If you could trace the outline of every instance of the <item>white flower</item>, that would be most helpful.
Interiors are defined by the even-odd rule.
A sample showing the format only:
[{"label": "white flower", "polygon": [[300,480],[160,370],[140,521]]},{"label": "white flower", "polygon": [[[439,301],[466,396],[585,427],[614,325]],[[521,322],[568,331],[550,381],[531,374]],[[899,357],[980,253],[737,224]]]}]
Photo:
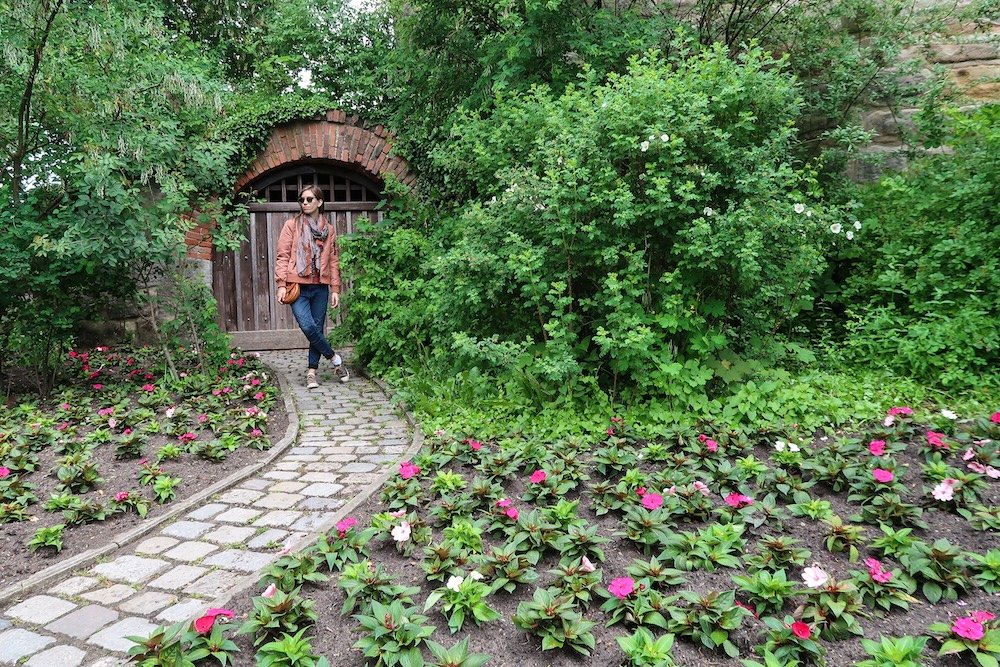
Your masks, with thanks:
[{"label": "white flower", "polygon": [[804,213],[806,208],[804,204],[800,203],[796,203],[793,207],[794,211],[798,214],[800,214]]},{"label": "white flower", "polygon": [[849,240],[853,240],[854,236],[854,235],[853,231],[847,231],[845,234],[846,239]]},{"label": "white flower", "polygon": [[842,230],[842,225],[839,223],[835,223],[830,226],[830,231],[835,234],[839,234]]},{"label": "white flower", "polygon": [[800,449],[796,444],[792,443],[788,443],[788,450],[791,452],[798,452],[801,450]]},{"label": "white flower", "polygon": [[887,427],[893,425],[895,420],[894,416],[892,415],[888,415],[884,420],[883,424]]},{"label": "white flower", "polygon": [[829,575],[817,565],[814,564],[813,566],[805,568],[802,573],[802,578],[805,584],[811,588],[821,588],[829,579]]},{"label": "white flower", "polygon": [[404,521],[399,526],[395,527],[391,530],[391,535],[395,541],[401,543],[409,540],[411,532],[410,525],[409,523]]},{"label": "white flower", "polygon": [[716,212],[710,207],[705,207],[703,210],[703,214],[706,216],[711,216]]},{"label": "white flower", "polygon": [[786,448],[787,443],[783,441],[779,440],[775,442],[774,447],[778,452],[784,452]]},{"label": "white flower", "polygon": [[640,144],[640,148],[641,152],[646,152],[649,148],[650,144],[648,141],[644,141]]},{"label": "white flower", "polygon": [[176,407],[172,406],[165,410],[165,415],[168,419],[173,417],[174,414],[176,410]]},{"label": "white flower", "polygon": [[955,412],[945,409],[941,409],[941,415],[950,420],[955,420],[959,417]]},{"label": "white flower", "polygon": [[648,141],[651,142],[655,141],[655,136],[651,134],[648,138]]},{"label": "white flower", "polygon": [[934,487],[932,494],[934,498],[940,501],[949,501],[953,499],[954,485],[957,480],[951,478],[947,478]]},{"label": "white flower", "polygon": [[449,589],[457,592],[460,586],[463,582],[463,578],[459,576],[451,576],[448,580],[446,586]]},{"label": "white flower", "polygon": [[544,204],[540,203],[536,203],[534,207],[535,212],[536,211],[544,211],[546,207],[545,206]]},{"label": "white flower", "polygon": [[860,231],[862,227],[862,224],[858,221],[854,221],[853,225],[854,229]]},{"label": "white flower", "polygon": [[807,218],[811,218],[812,216],[812,211],[810,210],[811,211],[807,211],[805,215],[806,215]]},{"label": "white flower", "polygon": [[475,570],[469,573],[469,578],[475,581],[480,581],[484,579],[484,575],[479,572]]},{"label": "white flower", "polygon": [[660,138],[662,142],[666,142],[669,140],[669,136],[666,134],[662,134],[661,133]]}]

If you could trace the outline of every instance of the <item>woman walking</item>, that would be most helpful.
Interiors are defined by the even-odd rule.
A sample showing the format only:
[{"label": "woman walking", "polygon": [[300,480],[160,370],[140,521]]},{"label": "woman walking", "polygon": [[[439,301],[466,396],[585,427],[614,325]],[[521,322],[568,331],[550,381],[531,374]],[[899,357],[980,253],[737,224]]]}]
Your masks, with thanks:
[{"label": "woman walking", "polygon": [[290,305],[298,325],[309,341],[306,387],[318,388],[317,373],[321,356],[330,361],[336,376],[342,382],[349,381],[349,374],[340,355],[336,353],[324,335],[327,304],[337,309],[340,299],[339,253],[335,229],[323,213],[322,190],[315,185],[304,188],[299,199],[300,213],[285,221],[279,236],[274,270],[278,300],[284,303],[291,285],[296,283],[300,294]]}]

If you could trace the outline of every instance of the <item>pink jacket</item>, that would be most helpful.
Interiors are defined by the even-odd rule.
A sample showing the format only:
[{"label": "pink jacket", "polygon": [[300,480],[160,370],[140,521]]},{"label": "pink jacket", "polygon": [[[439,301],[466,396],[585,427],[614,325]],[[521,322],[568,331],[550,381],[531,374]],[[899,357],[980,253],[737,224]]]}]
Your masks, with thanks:
[{"label": "pink jacket", "polygon": [[[302,233],[305,226],[296,216],[285,221],[278,239],[277,252],[274,269],[275,281],[278,287],[285,287],[287,283],[295,282],[306,284],[313,282],[308,278],[299,276],[295,269],[295,263],[292,258],[294,242],[298,235]],[[339,251],[335,229],[328,219],[327,224],[331,226],[329,237],[320,256],[320,282],[331,286],[333,290],[339,293],[341,288],[341,281],[339,269]]]}]

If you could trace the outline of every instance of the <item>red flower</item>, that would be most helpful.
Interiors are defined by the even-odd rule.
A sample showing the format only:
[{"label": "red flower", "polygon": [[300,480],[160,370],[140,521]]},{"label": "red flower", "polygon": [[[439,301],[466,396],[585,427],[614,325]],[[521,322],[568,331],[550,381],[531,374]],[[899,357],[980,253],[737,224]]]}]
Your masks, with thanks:
[{"label": "red flower", "polygon": [[991,423],[1000,424],[1000,411],[993,413],[990,418]]},{"label": "red flower", "polygon": [[232,617],[235,615],[233,611],[227,609],[214,608],[206,610],[205,615],[195,620],[194,625],[195,630],[202,634],[206,634],[212,630],[215,620],[217,616]]},{"label": "red flower", "polygon": [[791,629],[794,635],[802,639],[808,639],[811,635],[811,630],[809,625],[800,621],[792,622]]}]

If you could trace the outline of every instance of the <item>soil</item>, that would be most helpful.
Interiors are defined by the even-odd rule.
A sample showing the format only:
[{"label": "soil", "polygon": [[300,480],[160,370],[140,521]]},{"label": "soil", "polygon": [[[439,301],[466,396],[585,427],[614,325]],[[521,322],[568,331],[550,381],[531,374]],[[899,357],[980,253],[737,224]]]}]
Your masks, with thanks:
[{"label": "soil", "polygon": [[[141,458],[125,460],[115,458],[115,445],[107,444],[94,449],[93,458],[104,481],[88,492],[79,495],[82,500],[109,501],[119,490],[141,495],[152,501],[147,517],[141,518],[134,512],[116,514],[104,520],[65,528],[63,535],[63,549],[57,553],[47,547],[32,554],[25,545],[39,528],[64,522],[62,513],[43,510],[41,504],[54,493],[58,480],[52,472],[58,456],[51,447],[38,452],[40,464],[35,472],[26,475],[22,478],[38,487],[34,492],[40,502],[30,507],[31,520],[0,525],[0,591],[12,582],[19,581],[73,556],[107,544],[134,527],[170,511],[179,502],[269,454],[250,447],[242,447],[228,454],[224,460],[215,463],[186,452],[179,459],[161,461],[160,467],[168,474],[182,479],[174,500],[165,504],[157,503],[150,487],[140,485],[137,477]],[[280,396],[268,414],[267,435],[273,445],[285,435],[288,420]],[[168,442],[176,443],[176,438],[159,435],[151,437],[143,456],[153,460],[159,447]],[[211,431],[200,431],[199,440],[212,439]]]},{"label": "soil", "polygon": [[[512,595],[500,591],[488,598],[489,605],[500,613],[500,620],[478,627],[468,620],[461,631],[451,636],[446,620],[436,607],[425,613],[437,629],[431,639],[448,647],[468,636],[470,651],[489,654],[491,667],[530,667],[621,666],[623,658],[615,638],[633,632],[621,624],[605,629],[606,616],[598,610],[602,598],[583,615],[595,623],[596,648],[588,658],[567,650],[541,651],[539,639],[519,631],[511,620],[520,602],[531,599],[532,587],[519,586]],[[352,646],[361,636],[354,620],[340,614],[345,597],[332,574],[329,583],[303,586],[302,595],[312,599],[320,619],[311,633],[313,650],[338,667],[362,667],[366,662]],[[922,600],[907,611],[860,619],[866,638],[923,634],[931,623],[965,615],[978,608],[1000,615],[1000,598],[974,588],[958,601],[931,605]],[[943,537],[964,549],[981,553],[1000,547],[1000,534],[973,530],[962,517],[934,509],[926,509],[924,516],[929,529],[913,531],[927,543]],[[793,516],[785,524],[784,534],[800,539],[800,546],[813,552],[809,562],[817,562],[836,579],[848,578],[850,570],[864,570],[863,559],[875,555],[862,548],[858,563],[851,564],[846,553],[829,553],[823,545],[824,526],[818,522]],[[577,514],[599,528],[601,535],[611,540],[604,548],[606,560],[597,566],[603,571],[603,584],[626,574],[626,568],[637,559],[649,560],[627,539],[614,537],[619,521],[615,514],[593,515],[584,496]],[[392,544],[371,545],[371,557],[397,576],[399,584],[422,587],[421,594],[413,598],[418,607],[438,584],[425,582],[418,549],[412,558],[400,555]],[[676,664],[685,667],[719,666],[740,667],[740,661],[698,646],[683,638],[677,638],[671,650]],[[668,594],[686,590],[701,592],[734,590],[731,575],[746,573],[741,569],[721,569],[714,572],[696,571],[688,573],[686,585],[667,589]],[[829,667],[846,667],[868,657],[858,638],[823,643]],[[739,648],[742,658],[754,658],[753,647],[762,642],[766,628],[762,622],[748,617],[730,637]],[[920,503],[919,456],[897,455],[898,471],[908,489],[906,502]],[[861,508],[846,501],[846,493],[835,493],[818,485],[809,492],[812,497],[826,499],[845,521]],[[938,643],[932,639],[925,650],[926,667],[961,667],[972,663],[961,658],[937,658]],[[387,511],[376,494],[352,513],[361,526],[368,526],[374,513]],[[546,587],[553,578],[546,572],[558,564],[559,556],[549,551],[535,568],[539,574],[538,587]],[[261,592],[254,589],[231,601],[240,623],[252,609],[251,597]],[[1000,481],[990,480],[982,502],[994,506],[1000,503]],[[237,662],[247,664],[254,653],[251,636],[236,637],[242,653]],[[765,533],[778,534],[773,528],[754,529],[746,525],[747,552],[755,551],[755,538]],[[519,498],[523,485],[517,480],[504,484],[508,497]],[[760,446],[753,451],[758,460],[768,461],[771,452]],[[869,540],[881,534],[877,529],[864,523]],[[708,522],[683,525],[682,530],[692,531],[705,526]],[[793,569],[787,578],[801,583],[801,570]],[[795,597],[782,609],[782,615],[795,611]],[[529,504],[519,500],[515,503],[522,513],[530,510]],[[489,534],[483,534],[487,549],[496,543]],[[434,528],[434,543],[442,538],[441,530]],[[453,468],[470,479],[469,469]],[[914,470],[907,469],[905,461],[913,462]],[[573,493],[567,499],[578,499],[581,494]],[[654,636],[664,633],[653,627]]]}]

